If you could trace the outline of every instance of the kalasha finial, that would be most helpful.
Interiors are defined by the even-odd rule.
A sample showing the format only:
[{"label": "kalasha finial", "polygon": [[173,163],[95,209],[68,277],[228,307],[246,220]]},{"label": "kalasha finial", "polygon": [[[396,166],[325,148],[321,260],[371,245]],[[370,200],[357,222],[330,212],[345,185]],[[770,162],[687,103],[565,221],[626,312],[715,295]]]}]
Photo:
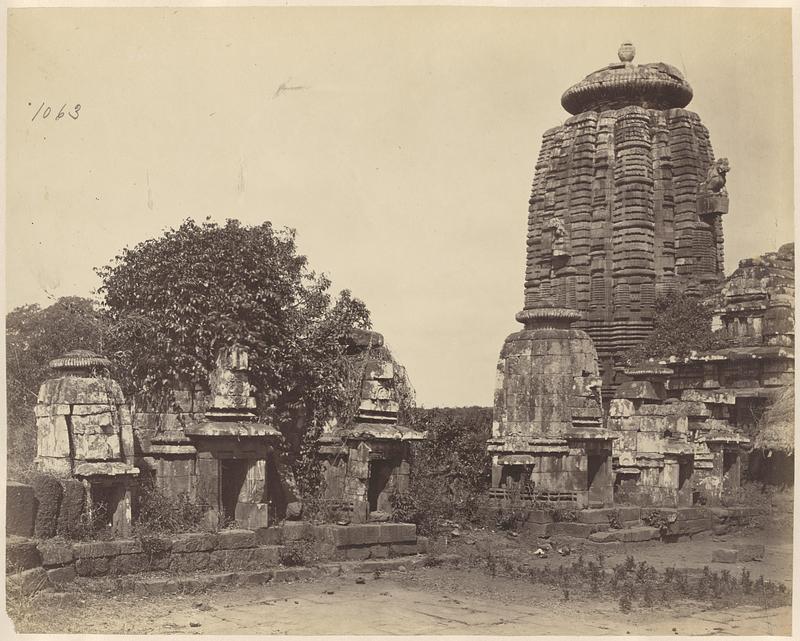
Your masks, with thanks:
[{"label": "kalasha finial", "polygon": [[618,56],[621,62],[628,64],[632,62],[635,56],[636,52],[634,45],[630,42],[623,42],[620,46],[618,50]]}]

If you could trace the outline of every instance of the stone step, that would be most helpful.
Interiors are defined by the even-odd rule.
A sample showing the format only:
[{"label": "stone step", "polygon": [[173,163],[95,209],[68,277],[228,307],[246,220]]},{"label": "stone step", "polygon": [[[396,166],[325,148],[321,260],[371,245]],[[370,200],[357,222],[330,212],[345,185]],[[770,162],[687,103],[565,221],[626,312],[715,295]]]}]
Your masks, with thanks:
[{"label": "stone step", "polygon": [[598,543],[615,542],[641,542],[660,538],[660,532],[658,528],[643,526],[597,532],[592,534],[588,537],[590,541]]},{"label": "stone step", "polygon": [[350,573],[372,573],[376,571],[396,571],[404,567],[408,569],[421,565],[427,557],[423,555],[388,559],[378,559],[359,562],[347,561],[325,563],[315,566],[281,567],[254,570],[188,575],[168,575],[157,573],[145,573],[132,577],[127,576],[80,579],[67,589],[72,590],[99,593],[133,593],[139,596],[179,593],[195,593],[218,587],[233,586],[258,585],[273,582],[290,582],[316,579],[326,576]]}]

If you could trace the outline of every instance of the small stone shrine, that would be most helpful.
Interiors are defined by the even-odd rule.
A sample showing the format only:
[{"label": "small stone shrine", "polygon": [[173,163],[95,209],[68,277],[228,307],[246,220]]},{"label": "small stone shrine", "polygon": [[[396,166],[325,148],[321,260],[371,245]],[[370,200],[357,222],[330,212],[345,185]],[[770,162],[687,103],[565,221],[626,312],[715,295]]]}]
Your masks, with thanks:
[{"label": "small stone shrine", "polygon": [[110,361],[88,350],[73,350],[49,362],[55,376],[41,384],[35,409],[37,428],[37,454],[35,465],[38,470],[62,478],[73,478],[83,481],[87,512],[105,520],[117,535],[126,536],[130,533],[132,492],[139,470],[134,464],[134,443],[130,411],[118,383],[108,377],[107,372],[111,365]]},{"label": "small stone shrine", "polygon": [[492,458],[492,489],[489,496],[503,498],[514,492],[543,501],[572,504],[582,507],[604,507],[613,503],[612,435],[602,428],[601,384],[597,355],[590,337],[582,330],[570,326],[581,317],[577,310],[548,306],[539,301],[539,307],[530,307],[517,314],[517,318],[526,328],[506,338],[498,363],[492,436],[487,445]]},{"label": "small stone shrine", "polygon": [[375,331],[351,330],[345,353],[355,371],[356,386],[355,399],[357,406],[352,419],[337,420],[327,424],[319,442],[326,487],[326,499],[354,522],[388,518],[392,511],[390,499],[394,492],[401,493],[407,491],[410,471],[410,443],[426,438],[424,434],[398,424],[400,405],[398,382],[404,375],[383,348],[384,342],[383,336]]},{"label": "small stone shrine", "polygon": [[134,418],[141,447],[142,467],[153,474],[156,484],[169,494],[185,493],[188,497],[209,506],[207,517],[211,522],[234,518],[241,527],[251,528],[267,526],[271,517],[269,510],[285,511],[287,501],[277,478],[278,457],[275,448],[282,435],[274,426],[258,422],[255,399],[250,386],[248,352],[239,345],[218,349],[215,367],[209,376],[207,392],[199,386],[190,391],[176,391],[172,410],[168,412],[136,412]]}]

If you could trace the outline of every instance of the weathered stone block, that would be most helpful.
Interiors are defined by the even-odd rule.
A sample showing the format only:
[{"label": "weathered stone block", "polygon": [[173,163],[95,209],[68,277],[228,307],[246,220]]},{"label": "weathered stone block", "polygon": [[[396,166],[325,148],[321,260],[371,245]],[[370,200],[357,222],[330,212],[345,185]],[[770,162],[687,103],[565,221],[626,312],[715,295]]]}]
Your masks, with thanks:
[{"label": "weathered stone block", "polygon": [[117,553],[117,548],[111,541],[95,541],[93,542],[86,542],[76,543],[73,547],[73,551],[76,559],[88,559],[102,557],[108,557]]},{"label": "weathered stone block", "polygon": [[661,534],[659,528],[644,526],[631,528],[619,530],[615,530],[618,534],[617,539],[622,542],[638,542],[657,539],[660,538]]},{"label": "weathered stone block", "polygon": [[738,553],[738,558],[740,562],[755,561],[763,561],[765,554],[765,546],[762,544],[734,544],[734,548]]},{"label": "weathered stone block", "polygon": [[63,493],[57,523],[57,532],[59,535],[68,536],[77,531],[81,525],[81,517],[84,508],[85,494],[83,484],[79,481],[72,479],[61,479]]},{"label": "weathered stone block", "polygon": [[344,539],[344,544],[349,546],[358,545],[368,545],[378,543],[379,535],[381,524],[349,524],[343,533],[339,533],[340,540]]},{"label": "weathered stone block", "polygon": [[392,400],[379,400],[363,399],[359,405],[359,411],[389,413],[397,413],[399,410],[399,402]]},{"label": "weathered stone block", "polygon": [[292,501],[287,504],[286,509],[286,521],[293,521],[301,519],[303,509],[303,505],[301,501]]},{"label": "weathered stone block", "polygon": [[287,542],[313,538],[313,525],[304,521],[285,521],[282,527],[283,541]]},{"label": "weathered stone block", "polygon": [[739,561],[738,552],[736,549],[724,549],[716,549],[712,551],[712,562],[727,563],[736,563]]},{"label": "weathered stone block", "polygon": [[364,546],[357,546],[349,547],[345,549],[345,558],[348,560],[355,560],[359,561],[368,559],[370,555],[370,546],[366,545]]},{"label": "weathered stone block", "polygon": [[379,526],[379,543],[392,543],[401,541],[400,534],[399,524],[393,523],[384,523]]},{"label": "weathered stone block", "polygon": [[417,528],[416,524],[410,523],[398,523],[398,525],[400,532],[399,536],[402,538],[398,539],[403,542],[409,542],[416,541],[417,533]]},{"label": "weathered stone block", "polygon": [[37,507],[35,520],[34,531],[36,538],[50,538],[55,535],[59,510],[63,492],[62,486],[56,478],[45,475],[37,475],[32,482]]},{"label": "weathered stone block", "polygon": [[612,511],[611,509],[585,509],[587,510],[582,510],[577,513],[578,523],[595,524],[607,526],[609,522],[609,517]]},{"label": "weathered stone block", "polygon": [[578,538],[587,538],[597,529],[596,525],[592,524],[573,522],[558,522],[552,524],[550,528],[550,532],[552,536],[562,535],[563,536],[570,536]]},{"label": "weathered stone block", "polygon": [[639,542],[656,539],[660,537],[660,532],[658,528],[644,526],[636,527],[617,530],[610,530],[593,533],[588,537],[590,541],[598,543],[619,542]]},{"label": "weathered stone block", "polygon": [[118,575],[135,574],[150,569],[150,559],[147,554],[142,553],[140,554],[127,554],[111,557],[109,563],[109,574],[114,575]]},{"label": "weathered stone block", "polygon": [[217,546],[217,535],[211,533],[197,532],[195,533],[187,533],[179,535],[172,540],[172,553],[190,553],[214,550]]},{"label": "weathered stone block", "polygon": [[[282,527],[271,526],[271,527],[256,528],[255,532],[257,545],[279,545],[282,541]],[[312,530],[316,537],[317,531],[317,527]]]},{"label": "weathered stone block", "polygon": [[418,536],[416,542],[418,553],[423,554],[428,553],[429,549],[429,541],[428,537]]},{"label": "weathered stone block", "polygon": [[712,529],[712,520],[709,518],[700,518],[698,519],[678,521],[669,525],[669,533],[682,535],[693,534]]},{"label": "weathered stone block", "polygon": [[374,559],[379,558],[387,558],[389,555],[389,545],[383,544],[375,544],[369,546],[370,552],[370,558]]},{"label": "weathered stone block", "polygon": [[314,538],[319,541],[329,542],[337,546],[343,546],[348,544],[348,534],[349,526],[329,525],[321,525],[317,526],[314,526],[313,531]]},{"label": "weathered stone block", "polygon": [[710,515],[708,509],[701,507],[685,507],[677,509],[677,522],[685,521],[689,521],[709,518]]},{"label": "weathered stone block", "polygon": [[8,480],[6,490],[6,536],[14,535],[28,537],[33,535],[36,511],[34,490],[32,486],[10,481]]},{"label": "weathered stone block", "polygon": [[48,569],[47,572],[49,583],[54,586],[62,585],[74,581],[77,576],[77,574],[73,565],[67,565],[67,566]]},{"label": "weathered stone block", "polygon": [[[113,555],[117,555],[136,554],[144,552],[143,546],[141,541],[136,539],[118,539],[108,542],[112,544]],[[171,540],[165,537],[147,537],[148,541],[147,546],[161,552],[171,549]]]},{"label": "weathered stone block", "polygon": [[36,422],[37,436],[37,454],[41,457],[66,458],[70,457],[69,430],[65,415],[54,415],[37,418]]},{"label": "weathered stone block", "polygon": [[218,533],[218,542],[217,546],[219,550],[227,550],[249,548],[255,547],[256,543],[255,532],[250,530],[226,530]]},{"label": "weathered stone block", "polygon": [[202,551],[179,553],[173,552],[170,556],[169,569],[175,572],[194,572],[199,570],[203,570],[208,568],[210,564],[210,553],[207,551]]},{"label": "weathered stone block", "polygon": [[273,545],[254,548],[253,553],[253,564],[257,567],[268,566],[274,566],[279,565],[281,553],[284,549],[285,546]]},{"label": "weathered stone block", "polygon": [[11,537],[6,539],[6,571],[10,573],[17,572],[39,566],[43,563],[35,541]]},{"label": "weathered stone block", "polygon": [[230,570],[243,569],[250,567],[254,564],[254,548],[239,548],[235,549],[222,549],[214,551],[210,553],[210,568]]},{"label": "weathered stone block", "polygon": [[39,389],[38,403],[49,405],[68,404],[84,405],[124,404],[125,400],[120,387],[116,382],[105,379],[100,379],[88,377],[75,377],[71,376],[46,380]]},{"label": "weathered stone block", "polygon": [[389,380],[393,379],[394,373],[392,362],[372,360],[367,362],[365,366],[363,378],[367,380]]},{"label": "weathered stone block", "polygon": [[120,440],[119,435],[115,434],[74,434],[73,440],[74,446],[74,457],[79,460],[97,461],[116,460],[121,459]]},{"label": "weathered stone block", "polygon": [[268,504],[259,502],[237,502],[235,510],[235,520],[245,529],[255,530],[260,527],[266,527],[268,523]]},{"label": "weathered stone block", "polygon": [[413,555],[418,553],[418,543],[392,543],[389,549],[391,555],[396,556],[400,556]]},{"label": "weathered stone block", "polygon": [[49,581],[47,571],[43,568],[37,567],[7,576],[7,587],[9,592],[16,593],[27,596],[36,592],[49,586]]},{"label": "weathered stone block", "polygon": [[729,508],[717,507],[711,507],[710,511],[715,522],[727,520],[731,514]]},{"label": "weathered stone block", "polygon": [[76,573],[80,576],[102,576],[108,573],[110,565],[110,557],[78,557],[75,562],[75,566]]},{"label": "weathered stone block", "polygon": [[73,562],[74,556],[72,544],[63,542],[42,542],[37,545],[41,559],[42,565],[46,567],[53,567],[65,565]]},{"label": "weathered stone block", "polygon": [[615,508],[618,512],[623,522],[634,521],[639,521],[641,517],[641,507],[636,507],[620,506],[622,507]]},{"label": "weathered stone block", "polygon": [[344,558],[343,552],[344,548],[339,549],[334,544],[323,541],[314,541],[312,548],[314,554],[317,559],[327,559]]}]

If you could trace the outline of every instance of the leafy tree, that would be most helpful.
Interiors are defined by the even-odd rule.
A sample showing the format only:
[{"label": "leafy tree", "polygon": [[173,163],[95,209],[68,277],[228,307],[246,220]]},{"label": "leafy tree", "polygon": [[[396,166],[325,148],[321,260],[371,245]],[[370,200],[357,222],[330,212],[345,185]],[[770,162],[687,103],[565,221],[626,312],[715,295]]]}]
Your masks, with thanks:
[{"label": "leafy tree", "polygon": [[39,387],[43,381],[53,376],[47,365],[50,360],[72,349],[89,349],[102,352],[103,334],[103,323],[93,300],[77,297],[63,297],[44,309],[37,305],[23,305],[6,314],[6,357],[7,379],[8,461],[13,471],[30,463],[34,459],[36,448],[36,432],[34,412]]},{"label": "leafy tree", "polygon": [[710,304],[696,297],[690,296],[682,292],[676,292],[656,298],[653,330],[647,339],[629,351],[624,358],[629,363],[650,359],[659,359],[671,356],[686,357],[693,351],[702,352],[720,348],[724,345],[715,335],[711,328],[713,311]]},{"label": "leafy tree", "polygon": [[342,407],[343,340],[351,327],[369,328],[369,314],[365,305],[345,290],[334,299],[329,292],[330,280],[309,270],[306,257],[297,253],[294,230],[274,230],[270,222],[248,227],[233,219],[221,225],[187,219],[177,228],[125,250],[110,264],[98,270],[109,329],[109,352],[122,366],[122,382],[128,393],[152,399],[164,398],[178,385],[206,381],[220,347],[237,343],[248,349],[251,383],[255,386],[262,418],[278,421],[295,456],[308,449],[311,439],[302,436],[317,430],[323,421]]}]

